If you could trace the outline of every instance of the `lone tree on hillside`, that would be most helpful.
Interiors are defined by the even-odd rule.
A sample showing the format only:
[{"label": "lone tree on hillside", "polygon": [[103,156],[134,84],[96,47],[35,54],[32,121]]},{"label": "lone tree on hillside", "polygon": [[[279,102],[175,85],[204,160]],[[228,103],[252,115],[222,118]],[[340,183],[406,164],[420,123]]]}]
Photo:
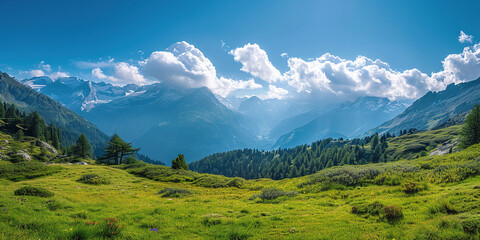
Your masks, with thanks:
[{"label": "lone tree on hillside", "polygon": [[185,161],[184,156],[183,154],[179,154],[178,157],[173,160],[172,161],[172,168],[175,169],[181,169],[188,170],[188,166]]},{"label": "lone tree on hillside", "polygon": [[476,103],[475,106],[470,114],[466,117],[462,130],[460,138],[460,147],[462,148],[466,148],[470,146],[475,144],[480,143],[480,106]]},{"label": "lone tree on hillside", "polygon": [[84,134],[81,134],[79,138],[77,139],[76,144],[74,147],[74,155],[78,157],[83,158],[91,157],[92,153],[91,148],[91,146],[88,140]]},{"label": "lone tree on hillside", "polygon": [[106,153],[102,158],[98,159],[102,162],[109,164],[118,164],[118,165],[122,164],[125,156],[129,156],[134,154],[135,153],[141,149],[139,148],[133,148],[131,144],[132,143],[127,143],[122,140],[119,136],[118,134],[114,134],[107,143],[105,150]]}]

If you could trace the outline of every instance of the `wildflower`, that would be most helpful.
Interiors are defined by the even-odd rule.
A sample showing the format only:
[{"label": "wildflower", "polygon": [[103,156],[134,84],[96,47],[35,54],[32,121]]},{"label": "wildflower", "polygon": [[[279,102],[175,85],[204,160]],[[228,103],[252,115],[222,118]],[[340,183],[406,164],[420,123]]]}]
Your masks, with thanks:
[{"label": "wildflower", "polygon": [[70,231],[73,231],[73,228],[70,228]]},{"label": "wildflower", "polygon": [[158,229],[154,228],[152,229],[150,229],[150,231],[154,231],[158,232]]},{"label": "wildflower", "polygon": [[6,210],[7,209],[3,209],[4,213]]}]

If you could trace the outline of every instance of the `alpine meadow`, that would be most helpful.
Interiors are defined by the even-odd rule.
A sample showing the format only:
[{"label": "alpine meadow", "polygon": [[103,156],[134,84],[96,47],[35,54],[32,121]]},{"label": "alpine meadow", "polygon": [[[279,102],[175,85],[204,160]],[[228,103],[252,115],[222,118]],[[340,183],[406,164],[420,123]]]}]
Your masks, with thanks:
[{"label": "alpine meadow", "polygon": [[0,0],[0,168],[0,239],[84,240],[117,239],[222,239],[229,240],[266,239],[447,240],[480,239],[480,41],[480,1],[391,1],[369,0],[230,1],[154,0],[18,1]]}]

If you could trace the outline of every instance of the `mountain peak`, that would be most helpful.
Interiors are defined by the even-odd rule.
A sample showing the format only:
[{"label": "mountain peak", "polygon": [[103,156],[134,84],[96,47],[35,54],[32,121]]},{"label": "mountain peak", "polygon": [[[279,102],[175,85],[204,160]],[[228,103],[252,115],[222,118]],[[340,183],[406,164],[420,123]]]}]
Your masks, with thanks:
[{"label": "mountain peak", "polygon": [[380,134],[388,132],[393,133],[397,133],[401,130],[413,128],[421,130],[429,130],[446,121],[473,108],[474,104],[480,102],[480,78],[476,80],[457,84],[449,84],[445,90],[436,92],[429,91],[422,97],[416,100],[414,103],[398,116],[388,121],[373,129],[370,130],[365,134],[370,135],[376,132]]}]

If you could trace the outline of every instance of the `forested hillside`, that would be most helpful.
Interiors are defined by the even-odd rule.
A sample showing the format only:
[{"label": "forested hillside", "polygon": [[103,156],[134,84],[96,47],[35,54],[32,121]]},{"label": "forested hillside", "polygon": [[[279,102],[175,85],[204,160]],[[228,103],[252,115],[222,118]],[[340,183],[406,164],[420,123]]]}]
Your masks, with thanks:
[{"label": "forested hillside", "polygon": [[45,120],[47,124],[52,123],[61,129],[61,135],[62,143],[67,146],[73,144],[82,133],[86,135],[97,155],[102,153],[102,149],[108,139],[107,135],[102,132],[94,125],[90,123],[81,117],[50,98],[18,82],[7,74],[0,72],[0,99],[5,102],[15,104],[18,109],[23,112],[28,113],[35,111],[39,113]]},{"label": "forested hillside", "polygon": [[425,155],[442,143],[455,138],[460,130],[458,125],[443,129],[428,132],[410,133],[398,137],[388,134],[380,136],[376,134],[370,137],[348,140],[330,138],[314,142],[308,145],[301,145],[294,148],[273,150],[274,151],[262,151],[254,149],[245,149],[213,154],[189,165],[192,170],[204,173],[218,174],[232,177],[237,176],[249,179],[262,178],[282,179],[308,175],[328,167],[347,165],[357,165],[371,163],[388,162],[404,158],[414,158]]},{"label": "forested hillside", "polygon": [[438,126],[450,121],[461,123],[461,121],[455,121],[471,109],[475,104],[480,102],[480,78],[475,80],[458,84],[449,84],[445,90],[436,92],[429,92],[417,100],[403,112],[394,118],[369,131],[365,134],[369,135],[377,132],[381,134],[388,132],[397,134],[400,130],[414,128],[421,130],[427,130],[434,129]]}]

